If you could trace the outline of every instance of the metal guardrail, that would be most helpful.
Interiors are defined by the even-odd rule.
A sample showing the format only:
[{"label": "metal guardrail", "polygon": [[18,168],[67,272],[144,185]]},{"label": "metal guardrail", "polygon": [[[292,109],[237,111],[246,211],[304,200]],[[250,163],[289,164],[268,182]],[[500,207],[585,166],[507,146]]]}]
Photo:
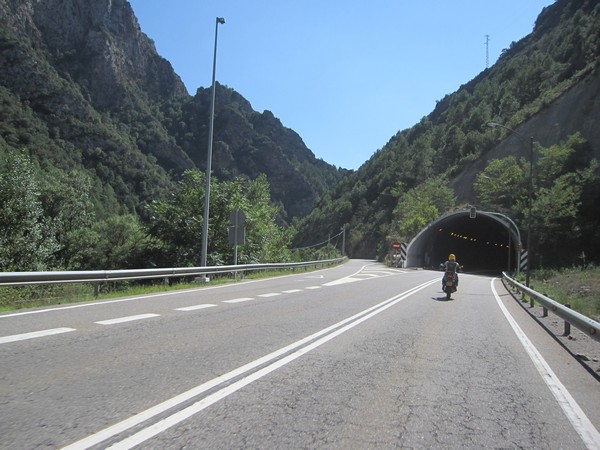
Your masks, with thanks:
[{"label": "metal guardrail", "polygon": [[288,263],[254,264],[240,265],[174,268],[139,269],[119,270],[79,271],[16,272],[0,272],[0,286],[18,286],[40,284],[111,281],[145,279],[196,276],[218,273],[232,273],[262,270],[286,269],[291,268],[324,266],[338,264],[347,258],[342,258],[306,262]]},{"label": "metal guardrail", "polygon": [[503,271],[503,279],[519,291],[530,297],[532,305],[534,300],[543,305],[543,307],[552,312],[570,324],[574,326],[597,341],[600,341],[600,324],[592,319],[579,313],[560,303],[533,290],[511,278]]}]

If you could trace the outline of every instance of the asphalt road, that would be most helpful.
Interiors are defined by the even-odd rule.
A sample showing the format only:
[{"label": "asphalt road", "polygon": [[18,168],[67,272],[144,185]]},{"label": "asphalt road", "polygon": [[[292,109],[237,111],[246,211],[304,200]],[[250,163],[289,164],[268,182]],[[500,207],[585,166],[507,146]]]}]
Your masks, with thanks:
[{"label": "asphalt road", "polygon": [[244,448],[501,448],[600,448],[600,383],[526,313],[495,278],[462,274],[458,291],[449,302],[441,291],[441,272],[390,269],[370,261],[353,260],[336,268],[276,278],[165,294],[94,303],[0,314],[0,449],[68,448],[221,449]]}]

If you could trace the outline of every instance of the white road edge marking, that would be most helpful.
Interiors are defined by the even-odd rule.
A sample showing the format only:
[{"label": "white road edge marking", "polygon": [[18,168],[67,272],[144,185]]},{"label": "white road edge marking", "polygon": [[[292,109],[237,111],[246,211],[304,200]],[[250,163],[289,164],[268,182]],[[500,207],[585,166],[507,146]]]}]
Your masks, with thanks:
[{"label": "white road edge marking", "polygon": [[26,333],[8,336],[0,337],[0,344],[3,344],[18,341],[36,338],[49,336],[68,332],[75,331],[75,329],[63,327],[64,328],[58,328]]},{"label": "white road edge marking", "polygon": [[160,316],[159,314],[150,313],[146,314],[143,314],[112,319],[94,322],[94,323],[102,325],[110,325],[123,323],[133,321],[151,318]]},{"label": "white road edge marking", "polygon": [[503,304],[494,286],[495,278],[491,282],[491,289],[500,308],[544,381],[561,407],[577,433],[579,434],[587,448],[592,449],[596,449],[600,448],[600,434],[571,395],[552,370],[548,364],[511,315]]},{"label": "white road edge marking", "polygon": [[[292,361],[376,315],[425,288],[439,282],[437,278],[419,285],[300,340],[244,365],[230,372],[208,381],[176,396],[100,431],[64,447],[63,450],[83,450],[88,449],[106,440],[116,436],[191,399],[232,379],[240,376],[272,361],[269,365],[223,388],[200,400],[188,407],[174,413],[159,422],[142,429],[133,435],[111,446],[112,449],[129,449],[147,440],[199,412],[243,387]],[[292,351],[294,352],[280,359],[276,359]]]},{"label": "white road edge marking", "polygon": [[212,307],[216,307],[218,305],[212,304],[200,304],[198,305],[189,306],[185,307],[175,308],[175,310],[179,311],[183,311],[185,312],[208,308]]}]

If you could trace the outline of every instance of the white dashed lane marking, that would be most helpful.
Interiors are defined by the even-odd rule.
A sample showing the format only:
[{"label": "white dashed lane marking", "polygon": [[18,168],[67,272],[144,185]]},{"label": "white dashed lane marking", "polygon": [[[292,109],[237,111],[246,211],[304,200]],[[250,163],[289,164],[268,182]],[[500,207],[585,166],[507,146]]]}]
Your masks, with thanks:
[{"label": "white dashed lane marking", "polygon": [[254,300],[254,298],[250,298],[249,297],[245,298],[239,298],[228,300],[223,301],[223,303],[237,303],[249,301]]},{"label": "white dashed lane marking", "polygon": [[160,316],[157,314],[150,313],[148,314],[143,314],[137,315],[118,318],[113,319],[94,322],[94,323],[102,325],[110,325],[123,323],[133,321],[146,319]]},{"label": "white dashed lane marking", "polygon": [[[8,343],[30,339],[50,336],[68,332],[77,331],[73,328],[62,327],[64,328],[58,328],[7,336],[0,337],[0,344]],[[123,317],[93,322],[96,324],[107,326],[152,318],[161,316],[159,314],[151,313],[142,314]],[[310,286],[303,289],[293,289],[280,292],[275,292],[256,295],[256,297],[264,298],[270,298],[286,294],[291,294],[301,292],[304,290],[313,290],[320,289],[324,286]],[[185,307],[175,308],[176,311],[189,312],[219,306],[215,304],[199,304]],[[255,300],[255,297],[243,297],[223,301],[222,303],[226,303],[233,304]]]},{"label": "white dashed lane marking", "polygon": [[30,339],[49,336],[74,331],[76,330],[72,328],[56,328],[52,329],[45,330],[14,335],[2,337],[0,337],[0,344],[8,343],[13,342]]},{"label": "white dashed lane marking", "polygon": [[192,311],[213,307],[214,307],[218,306],[214,304],[201,304],[197,305],[189,306],[186,307],[176,308],[177,311],[185,311],[183,312]]}]

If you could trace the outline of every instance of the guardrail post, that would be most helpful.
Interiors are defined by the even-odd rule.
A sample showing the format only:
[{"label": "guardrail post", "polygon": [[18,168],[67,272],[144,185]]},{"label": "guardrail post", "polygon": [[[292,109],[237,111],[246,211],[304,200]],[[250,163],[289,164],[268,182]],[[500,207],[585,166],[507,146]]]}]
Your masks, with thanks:
[{"label": "guardrail post", "polygon": [[100,293],[100,282],[95,282],[94,285],[94,297],[98,297]]},{"label": "guardrail post", "polygon": [[[571,324],[567,321],[565,319],[564,324],[564,336],[569,336],[571,332]],[[565,304],[565,307],[570,308],[571,308],[571,305],[569,304]]]},{"label": "guardrail post", "polygon": [[534,306],[534,297],[532,296],[530,296],[530,308],[533,308]]}]

